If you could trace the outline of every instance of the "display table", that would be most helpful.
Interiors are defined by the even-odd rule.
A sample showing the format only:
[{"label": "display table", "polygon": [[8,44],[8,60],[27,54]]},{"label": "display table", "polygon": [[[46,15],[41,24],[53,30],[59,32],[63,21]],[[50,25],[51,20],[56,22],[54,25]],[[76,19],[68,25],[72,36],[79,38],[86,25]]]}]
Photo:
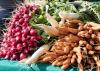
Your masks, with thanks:
[{"label": "display table", "polygon": [[[60,67],[52,66],[50,64],[40,63],[28,65],[24,64],[20,64],[16,61],[12,61],[4,59],[0,59],[0,71],[78,71],[78,68],[74,67],[72,67],[72,66],[68,68],[65,70],[61,70]],[[95,71],[94,69],[93,71]]]}]

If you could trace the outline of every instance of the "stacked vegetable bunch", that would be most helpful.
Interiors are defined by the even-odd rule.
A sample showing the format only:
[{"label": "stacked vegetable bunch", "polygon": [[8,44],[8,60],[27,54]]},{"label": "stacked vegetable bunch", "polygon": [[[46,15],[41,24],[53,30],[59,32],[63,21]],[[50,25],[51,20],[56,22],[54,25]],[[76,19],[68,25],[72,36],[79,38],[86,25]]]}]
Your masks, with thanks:
[{"label": "stacked vegetable bunch", "polygon": [[[61,66],[61,69],[65,69],[69,67],[71,65],[78,65],[80,71],[84,71],[85,69],[83,68],[90,68],[97,67],[97,71],[100,71],[100,58],[99,60],[100,54],[100,25],[98,24],[96,24],[100,22],[99,18],[100,16],[100,15],[98,12],[100,5],[90,3],[84,2],[80,5],[81,7],[77,9],[72,4],[54,1],[50,1],[52,2],[48,2],[46,6],[46,11],[44,7],[40,7],[40,9],[38,13],[37,14],[33,14],[33,17],[30,22],[32,26],[33,26],[38,29],[41,33],[40,33],[42,37],[43,35],[42,43],[43,41],[45,45],[44,45],[37,50],[29,59],[27,59],[20,61],[26,64],[29,64],[37,62],[35,61],[42,62],[46,62],[50,63],[55,66]],[[51,41],[54,40],[52,44],[50,41],[47,42],[46,40],[50,40],[51,38]],[[88,21],[95,21],[93,22],[86,22]],[[93,16],[95,18],[92,18]],[[89,11],[89,16],[88,14]],[[39,24],[42,23],[44,24]],[[35,21],[34,19],[35,17]],[[91,16],[92,14],[92,17]],[[97,23],[94,23],[95,22]]]},{"label": "stacked vegetable bunch", "polygon": [[35,5],[21,5],[19,6],[18,7],[13,14],[11,19],[9,23],[7,23],[7,30],[8,31],[4,32],[3,41],[1,44],[0,53],[0,57],[1,57],[12,60],[20,60],[26,58],[32,51],[32,54],[34,50],[33,47],[37,47],[39,45],[37,44],[40,39],[41,41],[41,38],[38,34],[36,29],[32,28],[29,24],[29,19],[31,19],[33,11],[35,13],[37,9],[37,6]]},{"label": "stacked vegetable bunch", "polygon": [[[80,70],[80,71],[84,71],[84,67],[89,66],[89,68],[93,68],[93,67],[97,66],[97,71],[99,71],[100,70],[99,66],[100,68],[100,57],[99,59],[100,55],[100,31],[99,33],[100,28],[100,24],[95,23],[91,22],[88,22],[84,25],[82,21],[75,19],[69,17],[64,15],[63,19],[62,19],[58,25],[53,20],[52,23],[53,26],[51,27],[56,28],[52,30],[52,28],[48,28],[47,32],[50,36],[52,33],[52,36],[58,36],[58,40],[54,42],[54,43],[50,50],[45,52],[39,59],[40,62],[48,62],[55,66],[61,66],[61,69],[65,69],[69,67],[69,66],[74,64],[77,65],[78,63],[78,66]],[[52,31],[52,32],[49,31],[53,30]],[[50,16],[49,18],[51,19]]]},{"label": "stacked vegetable bunch", "polygon": [[[1,57],[12,60],[21,60],[20,62],[22,63],[29,64],[37,62],[48,62],[55,66],[61,66],[61,69],[65,69],[74,64],[79,66],[80,71],[84,71],[84,67],[89,66],[87,67],[92,68],[96,66],[98,71],[100,71],[100,58],[99,60],[100,54],[100,25],[96,23],[100,23],[100,13],[98,13],[100,5],[93,4],[88,2],[88,5],[87,2],[82,3],[80,8],[76,9],[74,5],[68,3],[68,2],[56,0],[48,1],[42,0],[44,2],[41,2],[41,0],[37,0],[36,0],[38,5],[39,6],[32,4],[34,5],[24,5],[18,6],[18,7],[13,14],[11,19],[9,23],[7,23],[7,30],[4,34],[3,41],[1,44],[0,53],[0,57]],[[38,47],[38,45],[42,46],[34,53],[35,47]],[[26,58],[33,53],[32,57]],[[95,22],[88,22],[86,21],[91,21],[91,20]],[[39,5],[39,4],[43,3],[45,4]],[[46,5],[46,9],[45,7]],[[92,14],[92,18],[91,16]]]}]

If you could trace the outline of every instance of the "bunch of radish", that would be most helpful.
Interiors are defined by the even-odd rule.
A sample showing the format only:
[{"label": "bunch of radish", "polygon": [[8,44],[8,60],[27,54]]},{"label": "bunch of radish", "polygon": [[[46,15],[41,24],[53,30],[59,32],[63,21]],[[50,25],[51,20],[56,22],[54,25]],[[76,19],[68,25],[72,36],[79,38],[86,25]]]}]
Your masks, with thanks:
[{"label": "bunch of radish", "polygon": [[29,24],[29,19],[31,18],[32,14],[33,11],[34,13],[37,9],[37,6],[35,5],[30,5],[32,6],[28,5],[22,5],[17,8],[12,16],[11,20],[10,20],[8,24],[7,22],[7,30],[4,34],[4,36],[3,40],[1,44],[0,53],[0,57],[1,57],[12,60],[21,60],[27,57],[28,57],[29,53],[33,50],[33,47],[37,47],[38,46],[37,42],[42,39],[41,36],[39,36],[36,30],[37,29],[32,28]]}]

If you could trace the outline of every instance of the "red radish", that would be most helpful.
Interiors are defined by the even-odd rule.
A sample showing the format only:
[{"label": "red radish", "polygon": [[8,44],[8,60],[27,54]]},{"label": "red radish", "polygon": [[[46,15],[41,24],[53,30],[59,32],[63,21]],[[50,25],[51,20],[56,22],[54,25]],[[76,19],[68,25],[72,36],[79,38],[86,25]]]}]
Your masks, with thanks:
[{"label": "red radish", "polygon": [[29,13],[29,18],[33,17],[32,16],[32,13]]},{"label": "red radish", "polygon": [[21,42],[21,37],[17,36],[16,39],[17,42]]},{"label": "red radish", "polygon": [[27,40],[30,40],[31,36],[29,35],[27,35],[26,39],[27,37]]},{"label": "red radish", "polygon": [[4,56],[3,55],[2,51],[0,51],[0,57]]},{"label": "red radish", "polygon": [[18,21],[15,22],[16,25],[20,25]]},{"label": "red radish", "polygon": [[37,36],[36,38],[37,40],[41,40],[43,38],[41,36]]},{"label": "red radish", "polygon": [[37,47],[37,43],[35,41],[33,44],[34,47]]},{"label": "red radish", "polygon": [[28,22],[29,20],[29,18],[25,18],[24,21],[24,22]]},{"label": "red radish", "polygon": [[23,18],[27,18],[30,17],[26,14],[24,14]]},{"label": "red radish", "polygon": [[25,52],[27,54],[29,51],[28,47],[27,49],[26,47],[24,50],[24,54]]},{"label": "red radish", "polygon": [[18,59],[18,56],[15,54],[13,54],[11,60]]},{"label": "red radish", "polygon": [[10,38],[11,42],[15,42],[16,41],[15,38],[11,38],[11,40]]},{"label": "red radish", "polygon": [[16,49],[15,48],[11,48],[10,51],[12,53],[16,51]]},{"label": "red radish", "polygon": [[11,45],[15,47],[17,44],[15,41],[14,42],[13,41]]},{"label": "red radish", "polygon": [[21,25],[24,26],[23,28],[29,27],[28,26],[27,22],[25,22]]},{"label": "red radish", "polygon": [[9,55],[7,55],[6,54],[5,59],[9,59]]},{"label": "red radish", "polygon": [[8,32],[7,35],[9,38],[11,36],[11,32]]},{"label": "red radish", "polygon": [[21,52],[22,48],[22,44],[18,43],[20,44],[17,44],[17,50],[20,50]]},{"label": "red radish", "polygon": [[27,54],[23,53],[21,53],[20,56],[20,60],[21,60],[27,57]]},{"label": "red radish", "polygon": [[22,34],[22,42],[26,42],[27,40],[24,36],[26,35],[23,36]]},{"label": "red radish", "polygon": [[8,51],[7,54],[10,58],[11,55],[11,52]]},{"label": "red radish", "polygon": [[24,29],[22,32],[22,34],[28,34],[29,32],[29,30],[28,29]]},{"label": "red radish", "polygon": [[23,13],[28,14],[30,12],[26,9],[28,8],[26,7],[24,8],[23,9]]},{"label": "red radish", "polygon": [[32,35],[36,35],[37,34],[36,30],[32,29],[30,31],[31,36]]},{"label": "red radish", "polygon": [[13,26],[11,26],[7,29],[9,34],[9,32],[12,33],[12,30],[11,30]]},{"label": "red radish", "polygon": [[22,42],[26,42],[26,38],[22,35]]},{"label": "red radish", "polygon": [[19,18],[19,22],[21,25],[24,21],[24,19],[22,17],[20,20]]},{"label": "red radish", "polygon": [[6,50],[2,50],[3,56],[4,57],[6,55],[7,51]]},{"label": "red radish", "polygon": [[17,36],[21,37],[22,33],[21,35],[21,32],[17,32],[16,34],[15,32],[15,36]]},{"label": "red radish", "polygon": [[15,17],[19,17],[21,14],[22,13],[18,12],[17,13],[15,16]]},{"label": "red radish", "polygon": [[23,47],[27,47],[27,43],[23,42],[25,43],[22,43],[22,45]]},{"label": "red radish", "polygon": [[12,25],[8,28],[12,31],[13,28],[15,28],[15,24],[10,24]]},{"label": "red radish", "polygon": [[34,46],[34,45],[32,41],[29,41],[28,43],[30,47]]},{"label": "red radish", "polygon": [[[2,43],[1,44],[0,53],[0,57],[3,57],[7,59],[15,60],[18,59],[16,60],[22,59],[27,57],[27,56],[33,48],[34,47],[38,46],[37,45],[37,42],[35,41],[39,41],[40,37],[39,39],[40,36],[38,35],[36,30],[29,25],[29,19],[30,19],[32,15],[32,12],[34,12],[35,12],[35,11],[37,8],[37,6],[33,5],[35,6],[27,5],[29,6],[25,5],[21,5],[23,6],[18,6],[18,8],[14,14],[13,15],[13,16],[7,25],[7,32],[4,33],[4,38]],[[30,11],[31,11],[32,11],[31,13]],[[32,10],[31,9],[32,7]]]},{"label": "red radish", "polygon": [[16,32],[18,32],[22,29],[20,27],[16,27]]},{"label": "red radish", "polygon": [[31,51],[33,49],[29,47],[28,46],[28,50]]},{"label": "red radish", "polygon": [[36,36],[32,36],[30,40],[33,41],[37,41],[37,40]]},{"label": "red radish", "polygon": [[13,27],[12,32],[12,33],[16,33],[14,32],[16,31]]},{"label": "red radish", "polygon": [[5,48],[6,47],[8,47],[10,46],[6,43],[4,43]]},{"label": "red radish", "polygon": [[29,26],[26,28],[30,31],[32,28],[33,27]]},{"label": "red radish", "polygon": [[12,39],[9,37],[8,36],[7,41],[10,41]]}]

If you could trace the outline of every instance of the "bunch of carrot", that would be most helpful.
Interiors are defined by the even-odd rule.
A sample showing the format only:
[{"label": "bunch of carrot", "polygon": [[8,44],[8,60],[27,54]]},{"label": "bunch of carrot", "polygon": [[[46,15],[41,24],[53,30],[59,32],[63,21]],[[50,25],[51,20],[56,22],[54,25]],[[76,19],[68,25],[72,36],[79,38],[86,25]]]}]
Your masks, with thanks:
[{"label": "bunch of carrot", "polygon": [[100,55],[100,31],[99,33],[100,28],[100,24],[95,23],[91,22],[88,22],[85,24],[81,21],[77,19],[74,19],[69,18],[65,19],[62,19],[59,23],[59,27],[57,27],[57,29],[59,33],[59,34],[55,36],[58,36],[58,39],[54,44],[49,51],[47,51],[39,58],[39,62],[48,62],[55,66],[61,66],[61,69],[65,69],[69,67],[70,65],[77,64],[79,68],[80,71],[84,71],[84,67],[85,65],[89,65],[90,68],[96,67],[97,71],[100,71],[100,57],[99,59]]}]

